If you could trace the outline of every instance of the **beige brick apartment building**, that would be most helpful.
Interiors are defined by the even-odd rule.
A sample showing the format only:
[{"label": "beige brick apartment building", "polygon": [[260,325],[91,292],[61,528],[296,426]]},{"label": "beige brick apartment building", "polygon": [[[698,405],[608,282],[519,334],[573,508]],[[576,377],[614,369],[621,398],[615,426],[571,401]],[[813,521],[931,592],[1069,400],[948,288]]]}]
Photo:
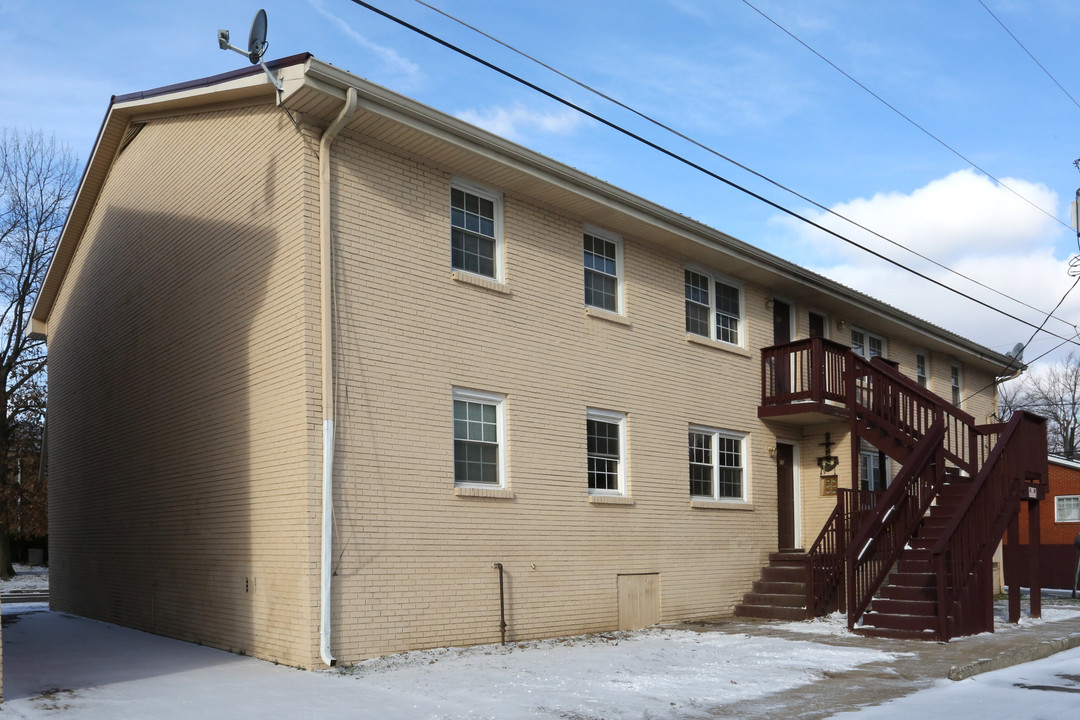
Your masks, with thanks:
[{"label": "beige brick apartment building", "polygon": [[[900,467],[863,442],[853,446],[847,418],[833,405],[762,419],[764,348],[811,337],[897,362],[900,371],[985,423],[995,407],[995,380],[1008,358],[631,194],[306,55],[273,64],[285,83],[280,98],[259,68],[113,99],[33,316],[32,331],[49,339],[51,603],[55,609],[307,667],[417,648],[500,641],[536,638],[730,614],[777,548],[809,548],[836,503],[835,488],[862,482],[880,486]],[[818,458],[832,455],[837,467],[820,468]]]}]

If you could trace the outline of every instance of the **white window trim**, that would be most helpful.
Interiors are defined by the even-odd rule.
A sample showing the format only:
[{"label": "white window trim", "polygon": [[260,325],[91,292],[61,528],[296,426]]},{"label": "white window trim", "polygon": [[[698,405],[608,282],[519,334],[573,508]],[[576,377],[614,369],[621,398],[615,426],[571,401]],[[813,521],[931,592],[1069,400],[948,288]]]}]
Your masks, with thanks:
[{"label": "white window trim", "polygon": [[1055,497],[1055,522],[1062,523],[1080,523],[1080,519],[1074,520],[1065,520],[1060,518],[1060,509],[1058,501],[1062,499],[1071,499],[1075,498],[1080,499],[1080,495],[1062,495]]},{"label": "white window trim", "polygon": [[[616,307],[615,314],[619,316],[625,316],[624,281],[624,241],[620,235],[586,223],[583,227],[582,237],[586,234],[614,243],[616,250]],[[594,305],[585,305],[586,309],[598,310],[605,313],[611,313],[612,311]],[[584,283],[584,266],[583,266],[582,279]]]},{"label": "white window trim", "polygon": [[[479,185],[469,180],[455,176],[450,179],[450,190],[457,189],[490,200],[494,206],[494,262],[495,277],[490,277],[451,266],[452,272],[496,282],[501,284],[505,282],[504,261],[503,206],[503,196],[501,192]],[[450,210],[449,197],[447,209]],[[451,214],[447,212],[448,220]]]},{"label": "white window trim", "polygon": [[[864,337],[864,342],[868,351],[869,339],[874,338],[880,341],[882,350],[880,356],[884,359],[888,359],[888,345],[885,337],[876,333],[868,331],[860,327],[853,326],[850,333],[861,333]],[[870,355],[861,356],[870,359]],[[849,347],[852,345],[849,340]]]},{"label": "white window trim", "polygon": [[932,377],[930,361],[930,352],[920,349],[915,351],[915,380],[918,384],[918,358],[923,358],[925,365],[925,371],[926,383],[925,388],[928,390],[932,390]]},{"label": "white window trim", "polygon": [[[711,271],[696,265],[690,264],[684,266],[684,284],[686,270],[708,277],[710,282],[709,333],[708,339],[723,346],[730,347],[746,348],[748,335],[746,307],[746,292],[743,282],[729,276]],[[731,343],[719,339],[716,318],[717,297],[716,288],[717,282],[736,288],[739,292],[739,343]],[[706,337],[688,332],[687,335],[693,337]],[[684,311],[684,328],[685,326],[685,309]],[[794,312],[794,304],[790,309]],[[684,309],[685,307],[685,292],[684,294]]]},{"label": "white window trim", "polygon": [[[498,472],[499,480],[498,484],[467,482],[457,482],[455,477],[454,486],[458,488],[473,488],[506,489],[508,485],[508,476],[506,460],[506,432],[505,411],[506,395],[470,389],[453,387],[452,391],[451,414],[451,465],[453,465],[453,444],[455,440],[453,424],[453,401],[460,400],[494,404],[496,408],[496,427],[498,443]],[[450,475],[454,477],[453,468]]]},{"label": "white window trim", "polygon": [[[586,485],[589,495],[627,497],[627,459],[626,414],[620,412],[587,408],[586,419],[619,425],[619,454],[617,480],[618,490],[594,489],[588,487],[587,466],[586,470]],[[586,446],[586,461],[588,456]]]},{"label": "white window trim", "polygon": [[[712,465],[712,495],[690,495],[691,501],[705,501],[736,504],[745,504],[749,502],[749,478],[750,466],[748,454],[749,450],[747,434],[734,431],[715,428],[707,426],[690,424],[687,431],[711,435],[713,460]],[[722,497],[719,493],[719,455],[718,440],[722,437],[739,441],[742,466],[742,484],[740,497]]]},{"label": "white window trim", "polygon": [[[958,402],[954,406],[963,410],[964,402],[964,371],[963,364],[959,361],[951,359],[950,364],[949,388],[950,394],[950,403],[952,400],[952,391],[955,386],[957,390]],[[957,385],[953,386],[952,375],[954,368],[957,372]]]}]

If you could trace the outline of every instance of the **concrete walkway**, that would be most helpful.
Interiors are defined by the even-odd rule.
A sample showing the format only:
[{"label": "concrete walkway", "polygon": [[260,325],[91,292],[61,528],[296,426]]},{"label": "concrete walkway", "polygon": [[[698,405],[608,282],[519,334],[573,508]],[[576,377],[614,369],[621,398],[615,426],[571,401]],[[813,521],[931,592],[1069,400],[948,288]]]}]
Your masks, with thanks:
[{"label": "concrete walkway", "polygon": [[717,708],[710,716],[746,720],[770,720],[796,717],[805,720],[830,717],[842,711],[886,702],[932,686],[945,679],[960,680],[981,673],[1036,660],[1080,645],[1080,616],[1052,622],[1061,609],[1077,610],[1080,601],[1043,596],[1043,620],[1030,620],[1025,597],[1021,624],[1013,625],[1006,623],[1007,607],[1003,600],[996,603],[996,632],[956,639],[948,643],[870,638],[841,632],[842,622],[837,618],[809,623],[792,623],[741,618],[727,618],[707,623],[684,624],[677,627],[707,631],[808,640],[823,644],[850,647],[874,648],[896,654],[896,658],[885,663],[871,663],[846,672],[827,676],[824,680],[751,702]]}]

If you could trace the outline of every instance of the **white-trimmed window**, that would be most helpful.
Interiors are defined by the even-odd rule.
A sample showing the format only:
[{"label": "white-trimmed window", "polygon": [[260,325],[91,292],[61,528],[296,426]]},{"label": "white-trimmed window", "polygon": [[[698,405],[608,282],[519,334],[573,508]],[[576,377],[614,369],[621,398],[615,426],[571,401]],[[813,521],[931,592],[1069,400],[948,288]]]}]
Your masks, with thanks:
[{"label": "white-trimmed window", "polygon": [[626,416],[622,413],[600,410],[588,409],[587,417],[588,492],[594,494],[625,495],[625,469],[626,461],[625,424]]},{"label": "white-trimmed window", "polygon": [[953,361],[950,366],[951,403],[957,407],[962,407],[963,397],[963,378],[962,367],[959,362]]},{"label": "white-trimmed window", "polygon": [[853,352],[868,359],[879,356],[884,357],[886,353],[886,345],[883,337],[858,329],[853,328],[851,332],[851,347]]},{"label": "white-trimmed window", "polygon": [[881,453],[876,448],[865,447],[860,450],[859,459],[859,467],[860,489],[871,491],[881,491],[885,489],[888,483],[888,460],[883,458]]},{"label": "white-trimmed window", "polygon": [[916,351],[915,362],[916,379],[919,385],[925,388],[929,388],[929,359],[928,354],[922,351]]},{"label": "white-trimmed window", "polygon": [[454,269],[501,281],[502,273],[502,196],[498,193],[455,180],[451,187],[451,264]]},{"label": "white-trimmed window", "polygon": [[1071,496],[1057,496],[1055,499],[1055,522],[1073,522],[1080,523],[1080,495],[1073,495]]},{"label": "white-trimmed window", "polygon": [[685,268],[684,272],[685,288],[686,332],[741,347],[743,343],[743,293],[741,285],[732,280]]},{"label": "white-trimmed window", "polygon": [[505,487],[505,443],[504,396],[485,392],[454,388],[453,393],[454,473],[455,485],[491,487]]},{"label": "white-trimmed window", "polygon": [[747,438],[743,435],[699,426],[691,426],[688,435],[689,467],[689,490],[691,498],[700,499],[746,501],[745,443]]},{"label": "white-trimmed window", "polygon": [[584,305],[620,314],[622,310],[622,239],[618,236],[597,228],[587,227],[583,235],[584,265]]}]

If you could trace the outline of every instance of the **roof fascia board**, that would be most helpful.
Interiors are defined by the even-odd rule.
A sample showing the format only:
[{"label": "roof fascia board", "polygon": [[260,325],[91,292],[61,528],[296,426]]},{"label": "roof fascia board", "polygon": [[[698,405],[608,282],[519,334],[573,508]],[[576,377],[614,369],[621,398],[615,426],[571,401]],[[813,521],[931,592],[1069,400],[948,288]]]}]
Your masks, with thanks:
[{"label": "roof fascia board", "polygon": [[750,265],[800,284],[808,285],[839,301],[871,314],[880,316],[916,334],[930,335],[959,354],[980,359],[990,368],[1006,367],[1011,359],[985,347],[783,259],[738,239],[483,130],[312,57],[307,60],[305,73],[308,86],[343,100],[346,87],[355,87],[361,98],[361,108],[396,121],[570,191],[697,244],[732,255]]}]

